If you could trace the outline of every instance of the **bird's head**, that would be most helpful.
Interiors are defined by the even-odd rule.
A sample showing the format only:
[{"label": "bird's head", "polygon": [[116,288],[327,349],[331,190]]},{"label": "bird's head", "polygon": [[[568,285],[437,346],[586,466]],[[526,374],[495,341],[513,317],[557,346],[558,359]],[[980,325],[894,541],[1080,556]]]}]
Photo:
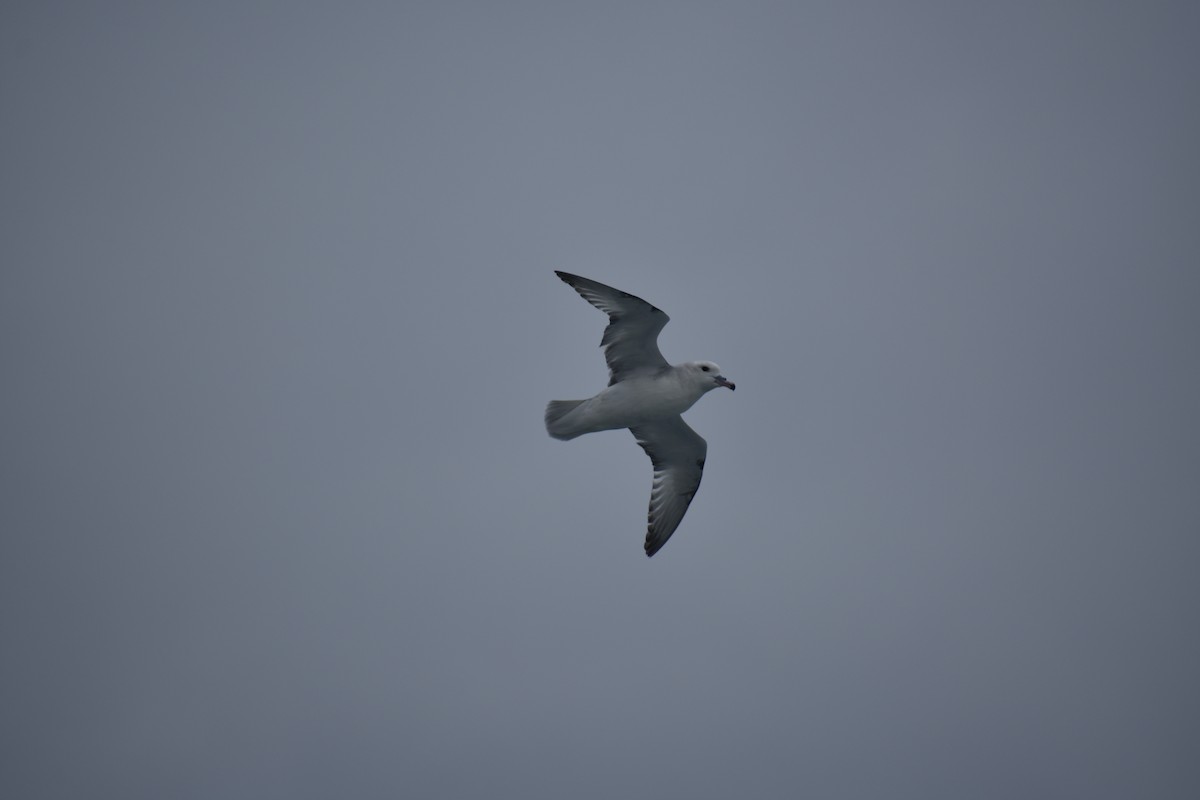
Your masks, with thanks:
[{"label": "bird's head", "polygon": [[718,364],[708,361],[690,362],[686,365],[690,374],[705,392],[723,386],[733,390],[737,389],[735,384],[724,377]]}]

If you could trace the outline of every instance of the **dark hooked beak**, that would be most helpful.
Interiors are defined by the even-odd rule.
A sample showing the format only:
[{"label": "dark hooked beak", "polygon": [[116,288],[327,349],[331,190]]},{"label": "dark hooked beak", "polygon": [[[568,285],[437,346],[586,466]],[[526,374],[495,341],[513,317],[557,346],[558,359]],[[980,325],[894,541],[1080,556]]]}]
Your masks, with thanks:
[{"label": "dark hooked beak", "polygon": [[723,386],[728,388],[731,390],[736,390],[736,385],[722,376],[719,375],[714,377],[714,380],[718,386]]}]

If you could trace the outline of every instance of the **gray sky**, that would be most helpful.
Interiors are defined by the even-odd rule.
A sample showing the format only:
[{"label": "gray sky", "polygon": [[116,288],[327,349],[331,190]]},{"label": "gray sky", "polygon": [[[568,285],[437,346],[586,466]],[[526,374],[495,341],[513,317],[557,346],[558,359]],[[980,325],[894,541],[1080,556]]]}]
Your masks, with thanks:
[{"label": "gray sky", "polygon": [[[6,4],[0,14],[0,358],[0,548],[0,794],[6,797],[244,798],[433,797],[1195,798],[1200,792],[1200,539],[1200,115],[1195,3],[312,3]],[[600,315],[553,276],[553,268],[579,273],[644,297],[673,316],[660,341],[668,360],[715,359],[740,389],[704,398],[686,418],[710,442],[705,481],[680,530],[654,560],[641,555],[651,464],[627,432],[553,442],[541,425],[546,400],[589,396],[605,384]]]}]

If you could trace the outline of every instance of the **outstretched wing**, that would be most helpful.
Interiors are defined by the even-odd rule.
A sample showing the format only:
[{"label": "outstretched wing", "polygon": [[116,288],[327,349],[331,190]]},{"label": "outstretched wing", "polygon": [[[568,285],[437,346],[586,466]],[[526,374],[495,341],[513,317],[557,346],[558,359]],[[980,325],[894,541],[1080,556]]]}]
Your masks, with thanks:
[{"label": "outstretched wing", "polygon": [[678,527],[700,484],[707,450],[707,442],[687,425],[679,415],[653,421],[630,429],[653,463],[654,473],[648,516],[648,529],[644,547],[647,556],[653,556],[666,542]]},{"label": "outstretched wing", "polygon": [[665,313],[640,298],[589,279],[560,271],[554,272],[590,303],[608,315],[609,321],[601,342],[610,371],[610,386],[634,374],[656,372],[668,366],[657,346],[657,336],[670,319]]}]

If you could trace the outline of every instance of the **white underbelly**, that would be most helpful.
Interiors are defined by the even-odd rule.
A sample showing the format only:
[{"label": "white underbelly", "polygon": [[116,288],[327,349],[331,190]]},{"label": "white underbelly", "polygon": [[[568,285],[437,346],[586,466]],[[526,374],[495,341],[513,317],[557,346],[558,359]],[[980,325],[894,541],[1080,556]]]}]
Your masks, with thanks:
[{"label": "white underbelly", "polygon": [[607,388],[588,402],[588,417],[596,429],[623,428],[640,424],[649,420],[681,414],[693,405],[699,397],[685,390],[676,381],[665,379],[642,378],[623,381]]}]

